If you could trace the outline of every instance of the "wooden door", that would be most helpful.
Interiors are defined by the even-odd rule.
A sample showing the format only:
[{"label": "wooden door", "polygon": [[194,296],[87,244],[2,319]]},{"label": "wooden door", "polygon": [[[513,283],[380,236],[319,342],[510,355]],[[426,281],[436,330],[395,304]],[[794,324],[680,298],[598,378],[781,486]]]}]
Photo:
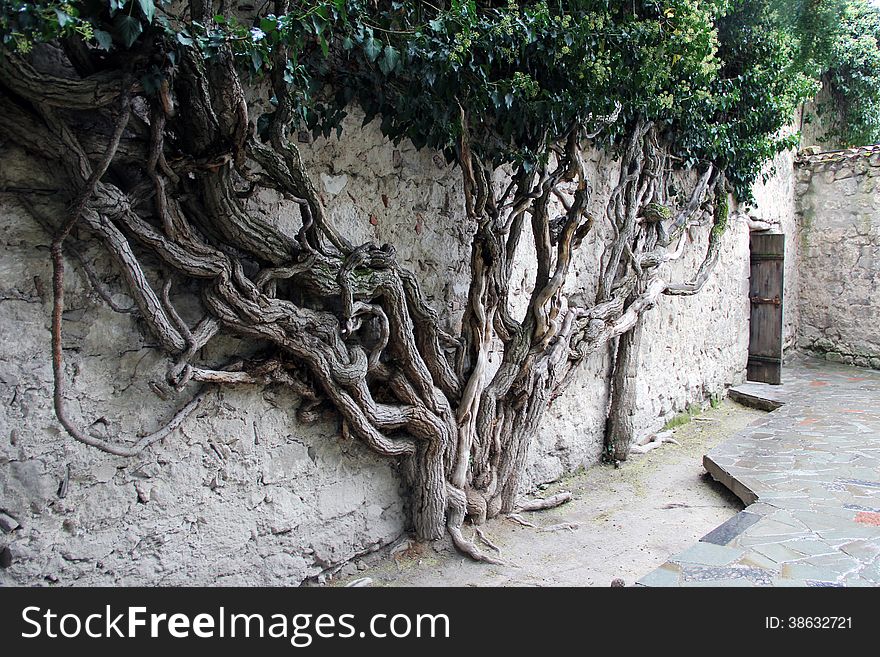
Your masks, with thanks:
[{"label": "wooden door", "polygon": [[751,303],[749,353],[747,376],[748,380],[773,384],[781,384],[783,315],[783,287],[785,234],[773,233],[752,233],[751,238],[750,297]]}]

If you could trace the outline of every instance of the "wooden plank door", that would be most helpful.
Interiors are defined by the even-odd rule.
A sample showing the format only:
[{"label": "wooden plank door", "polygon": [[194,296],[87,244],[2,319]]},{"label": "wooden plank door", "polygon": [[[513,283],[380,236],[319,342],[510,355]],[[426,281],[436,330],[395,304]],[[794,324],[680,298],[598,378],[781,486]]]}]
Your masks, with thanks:
[{"label": "wooden plank door", "polygon": [[747,380],[779,385],[781,380],[783,334],[783,287],[785,235],[776,233],[753,233],[751,237],[750,298],[751,303],[749,353],[747,372]]}]

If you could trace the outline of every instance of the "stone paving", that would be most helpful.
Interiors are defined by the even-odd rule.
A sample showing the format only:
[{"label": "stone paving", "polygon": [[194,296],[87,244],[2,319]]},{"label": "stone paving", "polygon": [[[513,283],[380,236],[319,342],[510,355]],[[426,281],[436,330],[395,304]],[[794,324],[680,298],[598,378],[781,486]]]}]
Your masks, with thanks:
[{"label": "stone paving", "polygon": [[778,408],[741,433],[710,451],[703,459],[707,471],[730,489],[748,506],[742,511],[636,583],[645,586],[880,586],[880,371],[855,368],[816,359],[799,358],[785,365],[782,386],[748,383],[733,389],[730,396],[742,402]]}]

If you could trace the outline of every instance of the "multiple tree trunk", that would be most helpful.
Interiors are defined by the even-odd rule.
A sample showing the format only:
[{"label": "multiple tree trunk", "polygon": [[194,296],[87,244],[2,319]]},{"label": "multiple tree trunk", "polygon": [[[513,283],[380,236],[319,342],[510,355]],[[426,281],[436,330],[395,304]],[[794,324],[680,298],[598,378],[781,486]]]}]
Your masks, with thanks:
[{"label": "multiple tree trunk", "polygon": [[[575,251],[599,219],[591,215],[591,184],[581,151],[589,136],[576,125],[556,143],[548,166],[517,170],[503,188],[493,184],[496,174],[469,151],[466,116],[459,152],[468,219],[475,223],[467,305],[460,335],[448,335],[413,273],[399,264],[391,245],[352,244],[329,219],[290,134],[296,128],[290,88],[278,73],[271,81],[278,104],[265,143],[256,138],[242,83],[228,51],[207,61],[190,49],[169,87],[147,97],[128,73],[95,72],[86,56],[70,57],[81,77],[60,79],[6,52],[0,59],[0,109],[4,136],[58,167],[68,201],[66,217],[50,223],[54,272],[53,350],[56,416],[74,439],[115,454],[132,455],[169,434],[202,401],[200,392],[162,429],[135,442],[101,440],[80,429],[65,412],[65,369],[61,340],[64,282],[63,245],[73,233],[102,244],[122,276],[146,326],[170,358],[168,382],[180,391],[190,382],[214,385],[249,383],[288,385],[303,397],[302,420],[322,404],[334,408],[345,432],[354,435],[379,454],[400,460],[411,487],[412,524],[419,540],[437,539],[447,530],[460,550],[477,559],[492,560],[461,534],[466,518],[478,523],[516,509],[528,451],[550,400],[563,390],[580,361],[605,344],[616,345],[607,436],[616,459],[625,459],[631,441],[641,317],[663,293],[692,294],[700,289],[717,260],[720,231],[714,231],[707,257],[693,281],[673,287],[660,276],[661,265],[684,252],[688,226],[706,221],[706,199],[727,200],[722,180],[711,168],[702,173],[682,208],[673,208],[666,194],[667,162],[655,127],[645,120],[634,125],[621,155],[620,174],[604,212],[616,235],[606,246],[595,297],[568,295],[565,285]],[[197,354],[216,336],[227,332],[265,346],[267,358],[259,362],[236,361],[219,370],[200,365]],[[254,214],[250,197],[256,188],[273,188],[298,207],[303,222],[297,235],[286,235]],[[513,318],[509,283],[521,240],[532,238],[538,261],[524,318]],[[199,287],[204,315],[194,326],[184,322],[172,303],[170,291],[180,285]],[[158,290],[143,264],[146,253],[160,261],[164,282]],[[500,367],[489,369],[489,349],[501,346]],[[194,18],[207,11],[203,3],[192,2]]]}]

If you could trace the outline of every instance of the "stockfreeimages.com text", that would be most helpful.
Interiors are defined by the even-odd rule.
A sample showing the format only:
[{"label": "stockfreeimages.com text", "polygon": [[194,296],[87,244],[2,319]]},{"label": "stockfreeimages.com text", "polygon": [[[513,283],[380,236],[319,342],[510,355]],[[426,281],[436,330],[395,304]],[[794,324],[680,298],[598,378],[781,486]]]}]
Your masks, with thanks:
[{"label": "stockfreeimages.com text", "polygon": [[145,637],[200,638],[267,638],[287,639],[294,647],[307,647],[317,638],[446,638],[450,638],[450,620],[446,614],[373,614],[359,631],[355,614],[262,614],[230,613],[222,606],[214,613],[200,613],[193,615],[182,613],[147,613],[147,608],[138,606],[127,607],[123,612],[113,611],[108,604],[102,612],[86,614],[74,613],[59,614],[51,610],[34,606],[24,607],[22,617],[29,629],[21,634],[23,638],[47,637],[52,638],[141,638]]}]

